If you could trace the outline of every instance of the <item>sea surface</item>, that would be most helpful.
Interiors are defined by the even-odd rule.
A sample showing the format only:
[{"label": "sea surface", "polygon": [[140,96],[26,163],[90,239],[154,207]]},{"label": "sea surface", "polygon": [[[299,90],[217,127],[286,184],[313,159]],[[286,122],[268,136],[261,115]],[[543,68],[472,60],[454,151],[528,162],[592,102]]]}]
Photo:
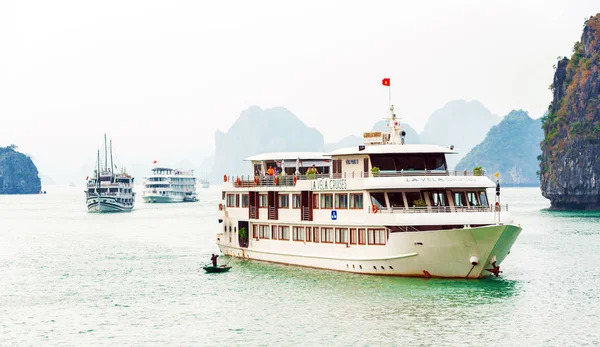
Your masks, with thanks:
[{"label": "sea surface", "polygon": [[218,249],[215,245],[215,233],[221,230],[215,214],[220,196],[219,186],[199,190],[200,202],[185,204],[148,204],[138,201],[133,212],[126,214],[90,214],[86,212],[83,187],[48,186],[46,195],[20,196],[0,196],[0,346],[87,346],[91,345],[180,346],[318,346],[559,346],[600,345],[600,213],[582,212],[552,212],[537,188],[504,188],[501,197],[524,229],[502,267],[501,277],[482,280],[449,280],[377,277],[222,258],[234,268],[227,274],[205,274],[201,268]]}]

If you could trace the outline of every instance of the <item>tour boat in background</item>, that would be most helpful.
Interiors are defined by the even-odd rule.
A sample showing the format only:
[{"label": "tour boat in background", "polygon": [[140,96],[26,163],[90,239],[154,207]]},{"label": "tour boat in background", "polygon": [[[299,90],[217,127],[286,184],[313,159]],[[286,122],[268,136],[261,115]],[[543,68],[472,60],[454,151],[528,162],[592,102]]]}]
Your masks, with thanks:
[{"label": "tour boat in background", "polygon": [[158,167],[152,168],[152,175],[146,176],[144,181],[143,198],[145,202],[152,203],[163,203],[192,202],[197,201],[196,184],[196,178],[193,173],[193,170],[184,170]]},{"label": "tour boat in background", "polygon": [[209,180],[205,179],[201,179],[200,181],[201,187],[202,188],[207,189],[205,188],[209,188],[210,184]]},{"label": "tour boat in background", "polygon": [[[447,168],[446,155],[456,154],[452,147],[422,144],[404,144],[405,135],[391,106],[387,118],[390,132],[367,132],[363,134],[364,145],[337,150],[330,153],[267,153],[247,158],[254,174],[240,177],[224,175],[221,203],[218,208],[218,218],[223,228],[216,236],[216,242],[222,253],[235,257],[363,274],[455,278],[480,278],[500,274],[500,265],[510,251],[522,228],[514,223],[506,205],[500,205],[500,186],[481,172],[451,171]],[[280,175],[263,175],[275,167]],[[494,187],[497,193],[492,199],[488,194]]]},{"label": "tour boat in background", "polygon": [[[110,152],[107,148],[106,135],[104,137],[104,161],[101,163],[100,150],[98,150],[97,161],[97,166],[92,176],[87,178],[86,195],[86,201],[88,212],[129,212],[134,208],[135,200],[135,193],[133,192],[134,182],[134,178],[125,171],[124,167],[119,171],[113,161],[112,150],[112,139],[110,142]],[[109,151],[110,153],[110,167],[109,164]]]}]

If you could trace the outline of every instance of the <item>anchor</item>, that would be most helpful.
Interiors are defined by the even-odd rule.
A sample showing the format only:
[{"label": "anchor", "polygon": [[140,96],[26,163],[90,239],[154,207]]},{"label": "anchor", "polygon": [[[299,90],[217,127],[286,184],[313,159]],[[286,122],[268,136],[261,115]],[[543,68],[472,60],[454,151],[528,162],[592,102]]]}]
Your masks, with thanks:
[{"label": "anchor", "polygon": [[486,271],[488,271],[495,275],[495,277],[498,277],[501,272],[502,274],[502,271],[500,271],[500,266],[498,266],[496,265],[496,261],[490,264],[494,267],[491,269],[486,269]]}]

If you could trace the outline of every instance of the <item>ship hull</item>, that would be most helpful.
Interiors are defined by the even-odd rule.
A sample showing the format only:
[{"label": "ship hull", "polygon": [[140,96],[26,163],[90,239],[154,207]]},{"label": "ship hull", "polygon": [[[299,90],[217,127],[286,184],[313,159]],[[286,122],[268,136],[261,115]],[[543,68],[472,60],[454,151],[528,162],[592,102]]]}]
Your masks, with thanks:
[{"label": "ship hull", "polygon": [[125,204],[118,202],[115,198],[111,197],[99,197],[91,197],[86,200],[88,212],[93,213],[114,213],[129,212],[133,210],[134,206],[133,204]]},{"label": "ship hull", "polygon": [[147,195],[143,197],[145,203],[176,203],[183,202],[184,200],[185,199],[181,196],[172,196],[152,195]]},{"label": "ship hull", "polygon": [[[218,234],[217,243],[222,253],[235,257],[285,264],[371,275],[419,277],[460,278],[478,279],[492,275],[495,266],[499,266],[509,252],[521,231],[520,227],[513,225],[491,225],[482,227],[420,232],[405,232],[391,233],[387,245],[363,245],[331,244],[261,239],[249,239],[249,247],[242,248],[228,242],[229,236],[225,233]],[[478,264],[471,264],[475,256]]]}]

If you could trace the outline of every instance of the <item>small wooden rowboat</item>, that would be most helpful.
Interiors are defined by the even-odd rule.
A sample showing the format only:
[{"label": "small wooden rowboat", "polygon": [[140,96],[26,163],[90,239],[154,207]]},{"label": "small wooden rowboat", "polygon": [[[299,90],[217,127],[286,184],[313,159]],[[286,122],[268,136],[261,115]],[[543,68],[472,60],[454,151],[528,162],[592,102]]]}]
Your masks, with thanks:
[{"label": "small wooden rowboat", "polygon": [[231,268],[231,266],[224,265],[216,266],[216,267],[211,265],[209,266],[204,266],[203,269],[208,273],[217,273],[226,272],[230,270]]}]

